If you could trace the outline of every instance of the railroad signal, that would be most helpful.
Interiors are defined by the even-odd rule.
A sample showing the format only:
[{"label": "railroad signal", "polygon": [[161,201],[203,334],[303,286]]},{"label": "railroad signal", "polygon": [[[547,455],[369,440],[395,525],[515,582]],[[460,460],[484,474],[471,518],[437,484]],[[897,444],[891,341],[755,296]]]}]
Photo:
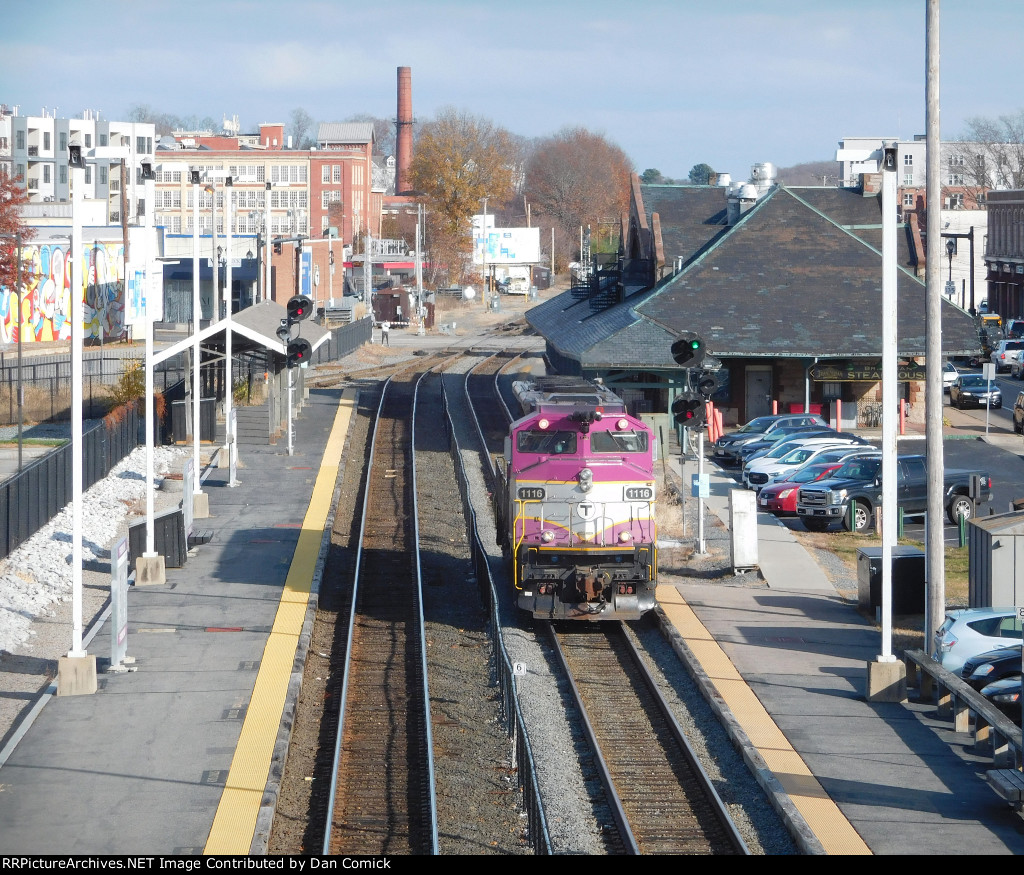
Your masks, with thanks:
[{"label": "railroad signal", "polygon": [[697,375],[697,391],[705,400],[710,399],[713,394],[720,388],[722,382],[719,373],[715,371],[703,370]]},{"label": "railroad signal", "polygon": [[676,364],[688,368],[699,368],[706,354],[703,340],[695,332],[681,332],[678,338],[672,343],[671,353]]},{"label": "railroad signal", "polygon": [[687,390],[680,393],[678,397],[672,403],[671,409],[677,423],[690,427],[702,427],[705,422],[705,401],[698,393]]},{"label": "railroad signal", "polygon": [[300,365],[308,361],[312,352],[312,347],[308,340],[302,338],[298,338],[288,343],[287,352],[287,363],[290,368]]},{"label": "railroad signal", "polygon": [[288,300],[287,304],[288,324],[290,325],[303,320],[312,315],[313,307],[313,302],[308,296],[302,295],[294,295]]}]

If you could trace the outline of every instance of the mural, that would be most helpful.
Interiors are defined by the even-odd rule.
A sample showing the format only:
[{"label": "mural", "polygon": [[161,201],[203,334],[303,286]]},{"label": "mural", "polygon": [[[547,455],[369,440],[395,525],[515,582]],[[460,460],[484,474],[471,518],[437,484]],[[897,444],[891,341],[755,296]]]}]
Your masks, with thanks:
[{"label": "mural", "polygon": [[[8,343],[17,341],[20,328],[22,342],[65,340],[71,338],[71,283],[72,265],[68,256],[69,244],[29,244],[24,247],[25,264],[23,277],[25,285],[20,316],[16,313],[17,299],[13,289],[0,288],[0,341]],[[125,328],[125,304],[122,243],[96,243],[83,246],[82,263],[83,287],[76,298],[82,305],[82,324],[86,341],[119,339]]]}]

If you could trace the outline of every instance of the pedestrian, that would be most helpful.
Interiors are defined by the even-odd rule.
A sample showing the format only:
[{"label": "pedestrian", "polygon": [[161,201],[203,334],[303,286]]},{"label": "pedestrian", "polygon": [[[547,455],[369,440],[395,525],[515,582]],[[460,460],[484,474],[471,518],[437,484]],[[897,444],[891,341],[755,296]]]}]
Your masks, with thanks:
[{"label": "pedestrian", "polygon": [[389,335],[390,323],[387,321],[383,321],[381,324],[382,336],[382,345],[386,346],[390,346],[389,339]]}]

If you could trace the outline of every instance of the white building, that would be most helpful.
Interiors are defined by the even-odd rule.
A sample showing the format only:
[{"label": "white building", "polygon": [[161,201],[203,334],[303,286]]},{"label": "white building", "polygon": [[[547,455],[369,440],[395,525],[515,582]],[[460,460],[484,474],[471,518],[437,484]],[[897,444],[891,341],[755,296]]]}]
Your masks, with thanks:
[{"label": "white building", "polygon": [[107,201],[107,222],[121,224],[122,194],[128,223],[141,223],[145,213],[144,190],[141,179],[142,163],[153,163],[155,127],[152,123],[121,122],[101,120],[98,112],[86,110],[80,118],[60,118],[45,109],[37,116],[21,115],[19,108],[2,105],[0,109],[0,172],[22,179],[31,203],[61,203],[70,201],[69,144],[81,145],[87,156],[94,147],[119,147],[127,150],[123,168],[120,159],[103,158],[87,162],[85,172],[85,199]]}]

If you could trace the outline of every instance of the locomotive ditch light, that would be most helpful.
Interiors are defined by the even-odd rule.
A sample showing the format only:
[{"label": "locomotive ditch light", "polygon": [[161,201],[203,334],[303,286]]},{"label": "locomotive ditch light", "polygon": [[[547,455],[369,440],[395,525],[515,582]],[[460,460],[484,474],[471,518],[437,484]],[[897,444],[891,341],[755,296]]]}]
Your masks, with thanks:
[{"label": "locomotive ditch light", "polygon": [[553,532],[549,530],[544,530],[541,535],[541,541],[545,543],[549,543],[554,540],[554,536]]},{"label": "locomotive ditch light", "polygon": [[619,536],[619,542],[626,543],[632,540],[632,536],[630,532],[626,531],[622,531]]},{"label": "locomotive ditch light", "polygon": [[587,468],[583,468],[579,474],[579,480],[580,488],[585,492],[591,490],[593,483],[593,473],[591,469]]}]

